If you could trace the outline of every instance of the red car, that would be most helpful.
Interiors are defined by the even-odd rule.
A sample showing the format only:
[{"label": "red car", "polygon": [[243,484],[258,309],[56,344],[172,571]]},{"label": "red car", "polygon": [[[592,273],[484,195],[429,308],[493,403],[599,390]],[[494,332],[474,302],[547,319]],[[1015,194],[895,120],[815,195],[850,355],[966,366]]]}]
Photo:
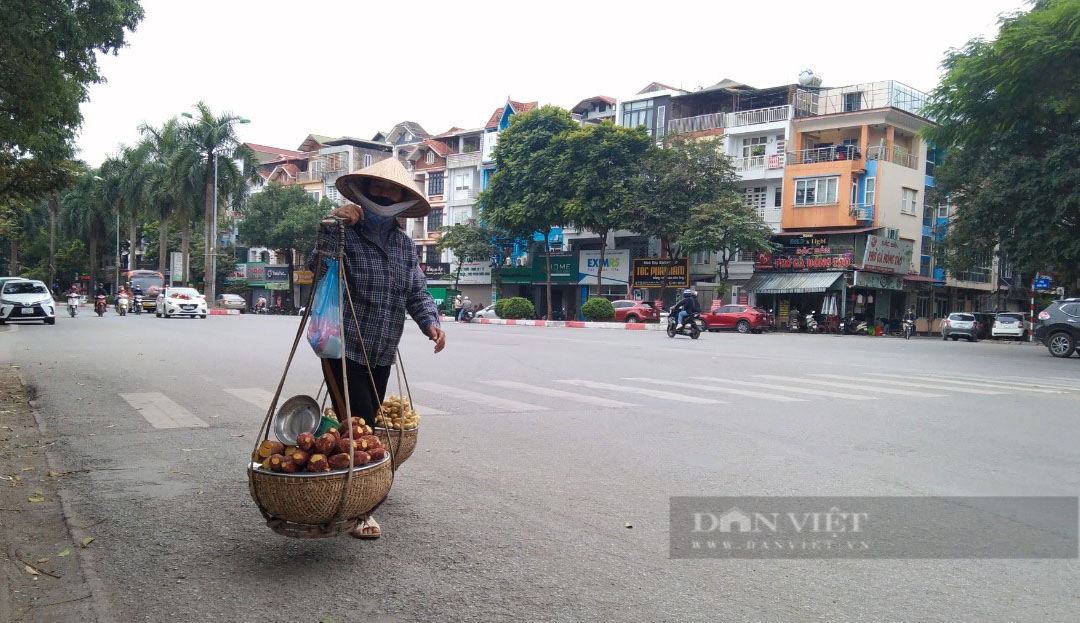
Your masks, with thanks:
[{"label": "red car", "polygon": [[714,302],[713,308],[702,316],[708,326],[708,331],[715,331],[733,329],[741,333],[759,333],[771,327],[772,321],[768,312],[760,308],[747,305],[730,304],[726,305]]},{"label": "red car", "polygon": [[613,304],[615,311],[614,322],[627,322],[631,323],[660,321],[660,313],[651,301],[621,300],[615,300]]}]

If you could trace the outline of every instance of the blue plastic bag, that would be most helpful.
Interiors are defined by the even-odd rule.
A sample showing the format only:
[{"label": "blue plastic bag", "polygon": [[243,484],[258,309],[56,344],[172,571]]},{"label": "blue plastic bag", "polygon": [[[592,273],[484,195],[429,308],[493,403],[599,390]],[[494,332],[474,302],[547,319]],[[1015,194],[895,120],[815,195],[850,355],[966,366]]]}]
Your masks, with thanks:
[{"label": "blue plastic bag", "polygon": [[328,270],[319,282],[316,290],[308,323],[307,338],[316,355],[321,358],[338,359],[342,358],[342,343],[341,300],[339,283],[340,275],[338,260],[328,260]]}]

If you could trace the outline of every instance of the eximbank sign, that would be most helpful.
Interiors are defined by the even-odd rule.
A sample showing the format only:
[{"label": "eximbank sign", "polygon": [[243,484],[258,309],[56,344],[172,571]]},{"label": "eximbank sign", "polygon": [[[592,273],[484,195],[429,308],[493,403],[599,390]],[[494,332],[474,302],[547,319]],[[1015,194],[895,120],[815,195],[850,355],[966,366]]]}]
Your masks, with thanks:
[{"label": "eximbank sign", "polygon": [[[608,250],[604,255],[604,267],[602,273],[604,284],[628,284],[630,277],[630,249]],[[579,261],[578,280],[579,285],[597,285],[597,276],[600,265],[600,251],[594,250],[580,251]]]}]

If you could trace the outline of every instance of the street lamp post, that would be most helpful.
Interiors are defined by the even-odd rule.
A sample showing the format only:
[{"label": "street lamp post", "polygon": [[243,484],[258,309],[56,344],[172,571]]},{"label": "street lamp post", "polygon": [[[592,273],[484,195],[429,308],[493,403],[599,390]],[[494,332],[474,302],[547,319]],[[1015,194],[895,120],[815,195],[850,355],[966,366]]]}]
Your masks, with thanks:
[{"label": "street lamp post", "polygon": [[[204,263],[204,287],[209,299],[208,305],[213,306],[216,289],[216,253],[217,242],[216,221],[218,205],[218,155],[215,148],[207,155],[213,159],[214,172],[213,189],[213,200],[212,217],[209,224],[210,240],[205,242],[206,251]],[[244,118],[234,120],[227,120],[213,127],[214,131],[230,123],[248,124],[251,120]],[[194,120],[194,116],[190,113],[184,111],[181,116]]]}]

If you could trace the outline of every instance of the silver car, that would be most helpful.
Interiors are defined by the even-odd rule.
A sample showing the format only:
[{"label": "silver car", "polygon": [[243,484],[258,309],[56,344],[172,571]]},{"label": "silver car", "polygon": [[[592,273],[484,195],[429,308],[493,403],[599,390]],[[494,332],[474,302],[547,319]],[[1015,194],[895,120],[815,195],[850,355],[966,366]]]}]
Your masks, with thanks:
[{"label": "silver car", "polygon": [[498,318],[494,310],[494,304],[487,306],[480,310],[476,312],[475,317],[478,318],[486,318],[493,319]]},{"label": "silver car", "polygon": [[956,342],[961,336],[972,342],[977,341],[978,331],[978,322],[974,314],[968,313],[951,313],[946,319],[942,327],[943,340],[951,339]]},{"label": "silver car", "polygon": [[246,310],[247,304],[244,298],[239,295],[226,293],[217,295],[216,300],[216,306],[221,309],[238,309],[242,313]]}]

